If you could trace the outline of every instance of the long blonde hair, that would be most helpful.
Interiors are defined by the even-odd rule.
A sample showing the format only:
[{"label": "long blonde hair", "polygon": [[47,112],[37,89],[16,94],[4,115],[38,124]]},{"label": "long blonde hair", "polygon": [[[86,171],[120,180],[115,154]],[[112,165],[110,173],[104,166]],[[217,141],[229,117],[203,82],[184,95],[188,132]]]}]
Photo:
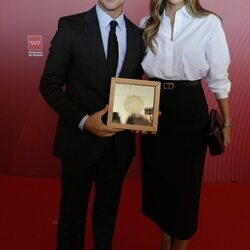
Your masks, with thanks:
[{"label": "long blonde hair", "polygon": [[[167,0],[151,0],[150,3],[150,16],[148,20],[146,21],[145,28],[143,35],[144,42],[146,47],[149,47],[153,52],[154,50],[153,41],[158,31],[161,21],[161,16],[166,8]],[[203,8],[200,3],[199,0],[185,0],[185,2],[190,12],[190,14],[196,17],[203,17],[208,15],[212,13],[214,14],[213,12]]]}]

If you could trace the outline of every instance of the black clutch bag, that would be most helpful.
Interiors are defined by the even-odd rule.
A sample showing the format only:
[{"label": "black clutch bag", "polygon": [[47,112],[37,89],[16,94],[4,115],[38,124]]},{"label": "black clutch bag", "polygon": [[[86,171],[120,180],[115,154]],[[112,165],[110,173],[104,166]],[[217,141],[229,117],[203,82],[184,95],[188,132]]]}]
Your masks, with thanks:
[{"label": "black clutch bag", "polygon": [[224,151],[225,145],[224,147],[223,136],[223,121],[218,111],[214,109],[211,109],[209,117],[209,126],[207,136],[207,140],[208,146],[210,153],[212,156],[221,155]]}]

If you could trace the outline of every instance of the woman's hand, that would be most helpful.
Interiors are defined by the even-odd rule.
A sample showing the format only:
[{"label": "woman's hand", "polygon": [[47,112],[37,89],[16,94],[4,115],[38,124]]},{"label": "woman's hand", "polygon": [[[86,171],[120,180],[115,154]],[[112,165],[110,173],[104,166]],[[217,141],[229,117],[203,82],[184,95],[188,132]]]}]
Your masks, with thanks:
[{"label": "woman's hand", "polygon": [[[150,131],[152,132],[146,131],[132,130],[130,131],[138,134],[140,134],[138,133],[145,135],[149,134],[154,135],[156,135],[157,131]],[[158,111],[158,116],[160,116],[162,114],[161,111]]]}]

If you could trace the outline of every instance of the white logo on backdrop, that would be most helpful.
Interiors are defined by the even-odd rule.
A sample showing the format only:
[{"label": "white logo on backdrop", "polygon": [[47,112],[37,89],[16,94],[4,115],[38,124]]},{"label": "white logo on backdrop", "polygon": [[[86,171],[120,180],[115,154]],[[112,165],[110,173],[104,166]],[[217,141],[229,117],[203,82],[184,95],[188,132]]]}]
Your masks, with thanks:
[{"label": "white logo on backdrop", "polygon": [[41,35],[28,35],[28,56],[33,57],[42,57],[43,55],[43,36]]}]

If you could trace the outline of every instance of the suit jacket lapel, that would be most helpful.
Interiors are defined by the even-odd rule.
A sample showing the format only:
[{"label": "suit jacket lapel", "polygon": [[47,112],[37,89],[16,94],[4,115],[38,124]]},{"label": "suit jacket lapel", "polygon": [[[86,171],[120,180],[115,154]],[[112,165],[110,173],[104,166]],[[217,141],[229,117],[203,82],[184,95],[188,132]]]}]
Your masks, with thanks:
[{"label": "suit jacket lapel", "polygon": [[131,24],[129,20],[125,17],[127,32],[127,49],[126,54],[125,56],[123,65],[120,73],[120,77],[127,77],[125,76],[129,75],[130,67],[129,67],[131,63],[130,63],[134,58],[135,52],[135,46],[136,42],[134,41],[137,36],[134,34],[135,30],[133,26]]},{"label": "suit jacket lapel", "polygon": [[[108,74],[107,69],[106,57],[102,41],[102,38],[100,29],[97,16],[95,6],[86,14],[85,19],[85,23],[84,28],[87,35],[92,53],[94,57],[93,60],[96,60],[96,63],[100,69],[98,73],[102,75],[102,77],[107,78]],[[136,52],[137,37],[136,32],[133,26],[127,18],[125,17],[126,26],[127,30],[127,49],[122,68],[120,73],[120,77],[125,77],[129,75],[131,68],[130,66],[132,61],[134,60],[134,56]]]},{"label": "suit jacket lapel", "polygon": [[93,60],[96,60],[96,64],[99,66],[100,70],[98,73],[102,74],[107,75],[107,71],[106,58],[104,48],[103,46],[101,33],[99,25],[95,7],[94,7],[86,14],[85,19],[85,23],[84,28],[86,33],[89,40],[89,43],[94,57]]}]

